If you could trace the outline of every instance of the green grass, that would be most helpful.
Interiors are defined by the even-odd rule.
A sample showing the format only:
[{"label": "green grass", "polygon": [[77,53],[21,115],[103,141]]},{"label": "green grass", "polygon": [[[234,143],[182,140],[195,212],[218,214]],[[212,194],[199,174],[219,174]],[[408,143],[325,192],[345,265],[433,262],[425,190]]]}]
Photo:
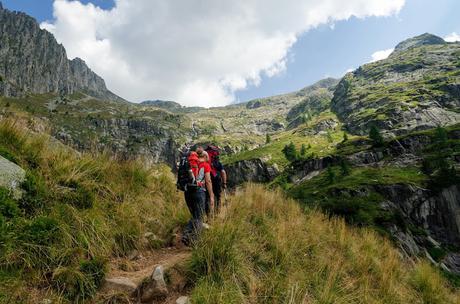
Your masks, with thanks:
[{"label": "green grass", "polygon": [[222,157],[223,163],[228,164],[244,160],[257,159],[266,159],[268,164],[276,164],[281,168],[286,167],[289,163],[282,152],[283,148],[291,142],[295,144],[297,151],[300,151],[302,144],[312,147],[307,150],[307,156],[314,155],[318,157],[333,154],[336,149],[336,145],[343,140],[343,131],[341,131],[339,126],[329,132],[332,142],[331,142],[327,133],[315,135],[307,135],[307,132],[324,119],[333,119],[335,116],[329,112],[324,112],[310,122],[295,129],[278,133],[271,136],[271,142],[262,146],[262,147]]},{"label": "green grass", "polygon": [[175,187],[173,177],[167,168],[161,166],[149,168],[139,161],[123,161],[105,154],[78,153],[49,139],[47,135],[39,135],[26,128],[27,120],[0,120],[0,151],[7,151],[17,164],[27,171],[27,178],[22,186],[24,193],[21,199],[13,200],[5,190],[0,189],[0,274],[11,274],[11,276],[0,275],[0,303],[35,303],[33,290],[39,290],[39,294],[46,293],[58,303],[62,301],[83,302],[91,298],[99,287],[104,277],[106,262],[113,255],[125,256],[136,249],[147,249],[151,246],[142,239],[145,232],[154,233],[165,245],[170,242],[173,229],[184,224],[187,219],[187,212],[183,204],[177,204],[181,199]]},{"label": "green grass", "polygon": [[358,225],[369,225],[379,227],[384,224],[391,222],[400,226],[404,226],[404,221],[402,221],[399,214],[380,209],[380,204],[384,199],[382,195],[373,190],[372,186],[400,184],[410,184],[420,186],[426,183],[428,179],[418,168],[412,167],[401,168],[397,167],[384,167],[374,168],[370,167],[352,168],[349,175],[342,176],[339,166],[330,169],[333,175],[333,181],[327,171],[317,176],[298,185],[291,185],[285,177],[280,177],[273,183],[280,185],[288,191],[289,195],[310,207],[319,207],[326,212],[344,217],[347,222]]},{"label": "green grass", "polygon": [[[350,112],[341,114],[341,119],[350,126],[362,125],[366,130],[373,124],[390,119],[392,123],[392,129],[403,127],[405,123],[402,119],[402,116],[395,113],[396,109],[406,110],[419,107],[421,103],[439,101],[442,105],[448,100],[455,102],[455,93],[449,92],[448,87],[458,82],[459,78],[455,64],[455,56],[451,51],[458,51],[458,46],[452,45],[437,45],[433,46],[423,46],[411,49],[392,56],[384,60],[364,65],[354,74],[347,74],[342,81],[342,87],[346,89],[333,100],[332,107],[338,102],[343,106],[354,104]],[[402,78],[396,82],[388,77],[397,72]],[[413,71],[422,69],[424,69],[422,73],[414,73]],[[456,111],[458,107],[449,107]],[[337,106],[336,110],[340,110]]]}]

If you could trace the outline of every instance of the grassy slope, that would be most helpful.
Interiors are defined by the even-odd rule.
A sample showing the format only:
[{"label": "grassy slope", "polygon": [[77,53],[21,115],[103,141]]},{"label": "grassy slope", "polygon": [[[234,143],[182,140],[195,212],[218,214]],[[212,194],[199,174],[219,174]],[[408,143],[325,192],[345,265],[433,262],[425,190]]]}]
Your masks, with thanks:
[{"label": "grassy slope", "polygon": [[[61,98],[56,94],[33,94],[20,98],[16,98],[0,97],[0,109],[3,108],[8,111],[16,112],[26,112],[37,117],[43,117],[49,119],[55,131],[64,131],[72,136],[72,138],[88,146],[98,142],[103,143],[110,143],[114,141],[113,136],[107,135],[105,129],[95,122],[104,120],[108,121],[117,120],[148,121],[150,124],[160,126],[162,130],[168,130],[175,134],[177,140],[185,141],[185,135],[190,128],[190,120],[184,115],[171,113],[154,107],[138,105],[137,104],[100,100],[92,98],[80,93],[75,94]],[[156,138],[144,133],[144,137],[136,139],[136,141],[148,141]]]},{"label": "grassy slope", "polygon": [[[347,123],[357,125],[362,122],[373,121],[392,121],[395,127],[402,122],[395,120],[394,110],[407,111],[417,107],[421,104],[435,100],[444,105],[447,100],[456,100],[448,88],[460,80],[460,47],[457,43],[448,45],[427,45],[414,48],[395,54],[384,60],[366,64],[360,67],[356,72],[347,74],[342,80],[342,85],[348,87],[347,93],[339,99],[346,99],[346,104],[355,104],[354,110],[348,115],[342,117]],[[452,111],[458,112],[459,108],[451,105],[446,107]]]},{"label": "grassy slope", "polygon": [[293,130],[284,131],[274,135],[271,138],[271,142],[253,150],[244,151],[233,155],[223,157],[222,160],[227,164],[243,160],[247,160],[259,158],[268,159],[267,163],[272,164],[276,164],[282,168],[289,164],[282,151],[283,147],[293,141],[297,149],[299,151],[302,145],[311,146],[306,153],[309,155],[313,154],[317,156],[323,156],[331,154],[335,151],[337,144],[343,140],[343,131],[340,130],[340,124],[334,130],[330,130],[329,134],[307,135],[304,132],[312,128],[321,121],[327,119],[334,119],[335,115],[330,112],[326,111],[315,117],[309,122]]},{"label": "grassy slope", "polygon": [[335,219],[330,220],[320,213],[313,211],[304,213],[296,202],[286,198],[278,191],[268,191],[260,186],[249,185],[236,193],[232,199],[225,219],[214,223],[213,228],[206,233],[198,247],[194,250],[191,264],[197,283],[192,293],[193,303],[415,303],[458,303],[458,293],[454,293],[437,271],[425,262],[407,263],[389,241],[370,230],[347,227],[343,220]]},{"label": "grassy slope", "polygon": [[[25,126],[31,121],[2,120],[0,124],[0,154],[15,162],[27,170],[27,180],[22,187],[26,190],[22,199],[16,202],[5,195],[0,195],[0,303],[36,303],[37,298],[51,298],[55,304],[71,300],[80,301],[91,296],[99,285],[104,274],[105,262],[111,255],[124,255],[136,248],[149,248],[168,244],[172,229],[186,221],[187,214],[173,183],[172,178],[166,169],[161,167],[146,169],[142,163],[120,161],[105,155],[80,154],[53,141],[46,136],[30,132]],[[142,237],[147,232],[153,232],[162,241],[149,242]]]},{"label": "grassy slope", "polygon": [[[1,200],[0,279],[0,303],[36,303],[37,299],[50,298],[55,304],[89,298],[100,284],[104,271],[104,261],[112,255],[125,255],[135,248],[151,248],[167,244],[172,228],[184,224],[188,215],[185,211],[169,175],[158,169],[147,170],[136,162],[120,162],[103,155],[78,154],[59,144],[49,141],[48,136],[38,136],[22,126],[21,121],[6,120],[0,123],[0,143],[2,154],[28,170],[27,191],[21,201],[15,201],[3,196]],[[419,263],[413,267],[401,260],[400,256],[390,243],[369,230],[348,228],[342,220],[329,220],[320,213],[313,211],[304,212],[298,204],[286,198],[277,191],[268,191],[258,186],[248,186],[232,197],[226,218],[215,220],[212,229],[205,233],[199,245],[194,249],[190,267],[191,280],[197,283],[192,291],[193,303],[453,303],[456,296],[433,268],[425,263]],[[143,232],[154,232],[163,242],[147,242],[142,238]]]}]

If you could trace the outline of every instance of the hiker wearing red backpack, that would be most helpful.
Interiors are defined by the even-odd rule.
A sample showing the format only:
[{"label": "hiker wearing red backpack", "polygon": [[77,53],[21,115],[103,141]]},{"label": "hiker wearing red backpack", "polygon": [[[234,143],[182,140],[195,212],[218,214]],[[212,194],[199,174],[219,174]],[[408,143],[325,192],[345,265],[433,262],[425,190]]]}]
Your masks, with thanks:
[{"label": "hiker wearing red backpack", "polygon": [[[220,206],[222,189],[226,189],[227,185],[227,175],[223,165],[219,160],[220,150],[217,146],[213,145],[208,145],[205,151],[209,154],[209,160],[211,167],[211,175],[212,185],[214,196],[213,201],[214,199],[214,204],[206,204],[206,212],[208,216],[212,209],[216,214],[219,210]],[[210,197],[208,195],[208,201],[210,201]]]},{"label": "hiker wearing red backpack", "polygon": [[178,168],[178,177],[177,186],[179,190],[184,191],[184,196],[188,207],[192,217],[185,228],[182,237],[182,242],[186,245],[192,245],[197,239],[203,227],[203,218],[205,213],[206,199],[206,192],[209,192],[213,197],[212,184],[210,174],[211,170],[207,153],[202,150],[204,149],[197,149],[197,152],[191,151],[183,151]]}]

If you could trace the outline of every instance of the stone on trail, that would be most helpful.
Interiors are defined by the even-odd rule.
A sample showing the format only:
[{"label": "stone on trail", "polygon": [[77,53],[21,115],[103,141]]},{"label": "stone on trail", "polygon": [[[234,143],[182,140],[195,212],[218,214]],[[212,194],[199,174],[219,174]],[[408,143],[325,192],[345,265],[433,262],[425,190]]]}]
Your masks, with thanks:
[{"label": "stone on trail", "polygon": [[185,296],[183,296],[179,297],[176,301],[176,304],[191,304],[190,300],[189,298]]},{"label": "stone on trail", "polygon": [[164,270],[162,265],[160,265],[156,267],[152,275],[152,279],[156,282],[157,286],[162,288],[166,288],[166,284],[164,278]]},{"label": "stone on trail", "polygon": [[162,265],[158,265],[155,269],[151,276],[150,280],[144,281],[139,287],[139,293],[141,302],[144,303],[151,301],[155,299],[162,299],[168,296],[168,291],[166,283],[164,279],[164,270]]},{"label": "stone on trail", "polygon": [[0,156],[0,186],[9,190],[12,191],[12,194],[15,199],[19,199],[22,193],[20,189],[20,185],[25,179],[25,174],[26,176],[25,170],[20,167],[12,162]]},{"label": "stone on trail", "polygon": [[103,290],[109,291],[112,292],[117,292],[130,294],[134,293],[137,287],[135,283],[129,279],[124,277],[117,277],[115,278],[109,278],[105,279],[105,284],[104,282]]}]

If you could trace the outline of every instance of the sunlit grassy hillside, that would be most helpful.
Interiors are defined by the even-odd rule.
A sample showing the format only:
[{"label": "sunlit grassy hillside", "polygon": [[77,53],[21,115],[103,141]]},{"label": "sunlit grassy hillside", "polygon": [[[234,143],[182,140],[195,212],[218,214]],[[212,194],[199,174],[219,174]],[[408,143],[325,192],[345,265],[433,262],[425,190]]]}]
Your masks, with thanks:
[{"label": "sunlit grassy hillside", "polygon": [[[19,200],[12,199],[4,188],[0,192],[0,303],[38,303],[45,298],[55,303],[89,303],[103,281],[109,257],[127,255],[135,249],[147,250],[170,245],[173,229],[184,225],[189,215],[169,173],[162,167],[147,169],[138,161],[123,161],[107,155],[77,153],[44,135],[30,132],[30,121],[22,119],[0,121],[0,154],[27,170],[27,178],[22,187],[24,194]],[[249,185],[229,197],[229,208],[213,222],[193,251],[188,273],[193,303],[457,303],[458,296],[438,272],[423,260],[415,263],[403,258],[390,242],[368,229],[349,228],[342,219],[330,219],[316,211],[303,210],[298,203],[285,197],[277,190],[268,190],[261,186]],[[147,232],[154,233],[155,238],[144,237]]]},{"label": "sunlit grassy hillside", "polygon": [[[184,223],[188,216],[176,190],[171,175],[166,168],[159,167],[148,169],[139,161],[123,161],[107,155],[80,154],[52,140],[47,136],[29,131],[26,120],[2,120],[0,124],[0,155],[16,163],[27,171],[27,177],[22,186],[24,193],[21,199],[13,200],[5,189],[0,189],[0,303],[38,303],[39,299],[47,298],[56,303],[71,301],[80,302],[91,297],[102,283],[108,258],[115,255],[127,255],[134,249],[154,248],[165,245],[171,241],[172,229]],[[156,239],[148,239],[143,236],[147,231],[156,235]]]},{"label": "sunlit grassy hillside", "polygon": [[375,303],[458,303],[458,293],[454,293],[438,272],[425,261],[415,262],[405,260],[389,241],[369,229],[350,228],[341,219],[329,219],[319,212],[302,210],[298,203],[283,196],[280,191],[268,191],[262,186],[249,185],[235,194],[232,198],[224,220],[217,220],[194,251],[191,264],[197,283],[193,291],[193,303]]}]

